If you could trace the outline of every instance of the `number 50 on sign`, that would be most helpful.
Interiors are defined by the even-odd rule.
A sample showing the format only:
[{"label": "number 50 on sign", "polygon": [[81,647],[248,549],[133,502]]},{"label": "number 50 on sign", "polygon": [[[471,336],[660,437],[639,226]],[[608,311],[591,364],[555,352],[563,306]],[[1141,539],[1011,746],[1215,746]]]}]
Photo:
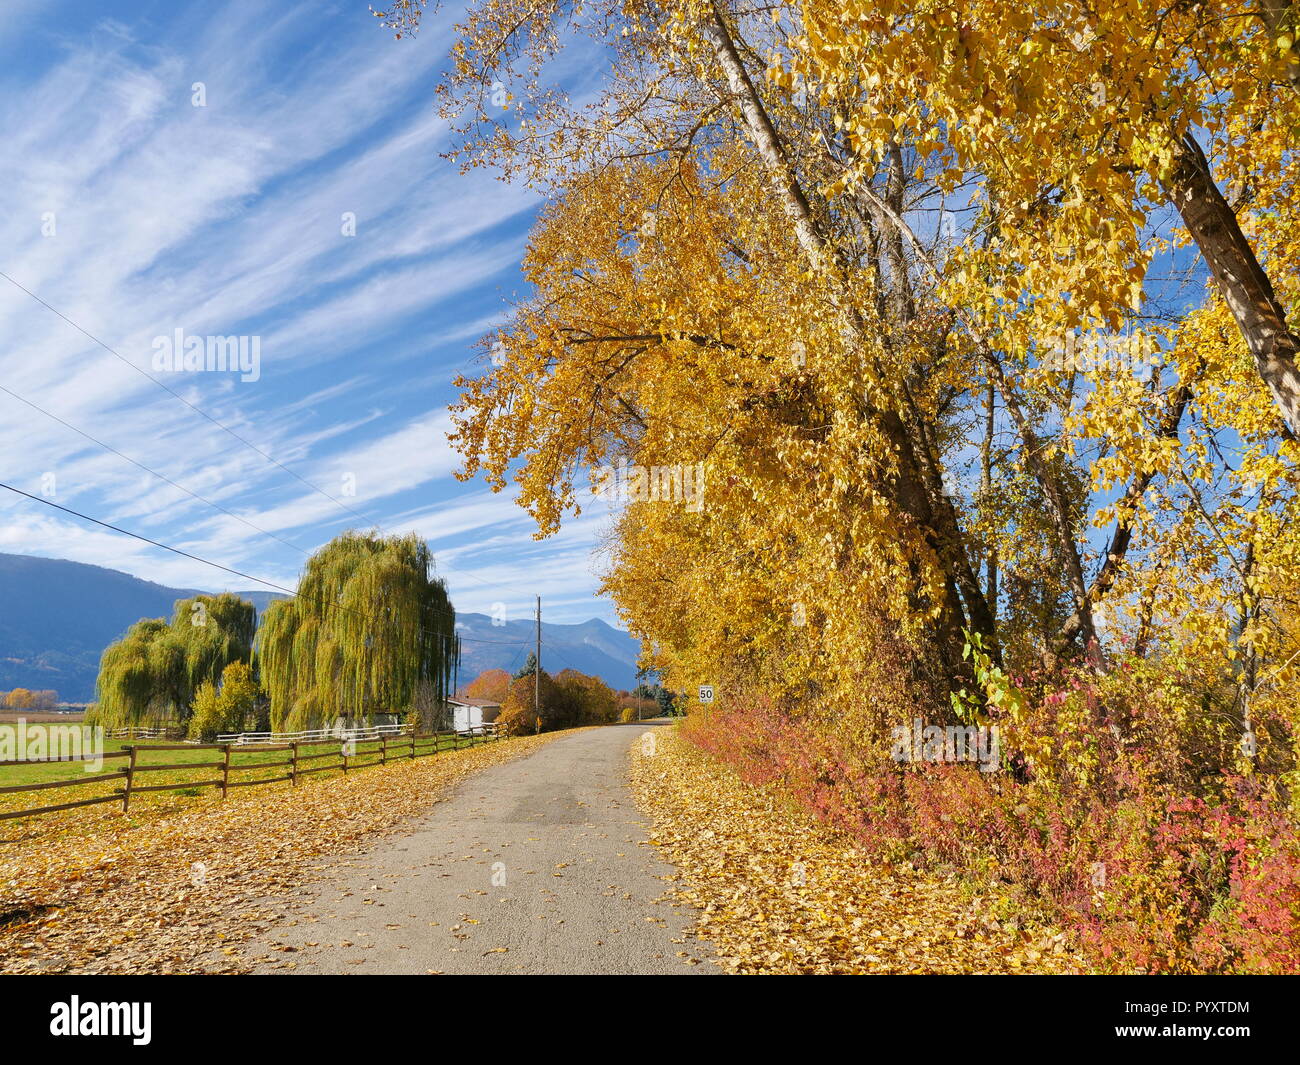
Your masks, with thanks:
[{"label": "number 50 on sign", "polygon": [[699,702],[702,704],[708,704],[714,702],[714,688],[710,685],[703,685],[699,687]]}]

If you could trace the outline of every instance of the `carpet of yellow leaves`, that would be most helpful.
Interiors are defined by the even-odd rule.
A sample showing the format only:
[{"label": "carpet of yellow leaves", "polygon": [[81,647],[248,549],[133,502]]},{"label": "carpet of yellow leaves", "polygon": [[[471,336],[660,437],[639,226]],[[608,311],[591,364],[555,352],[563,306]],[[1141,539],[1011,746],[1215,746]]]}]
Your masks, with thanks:
[{"label": "carpet of yellow leaves", "polygon": [[320,867],[322,859],[354,852],[424,813],[455,785],[474,772],[527,754],[567,732],[557,732],[446,752],[412,762],[397,762],[333,779],[246,789],[223,802],[207,801],[180,808],[159,808],[144,817],[97,817],[92,830],[0,843],[0,973],[121,973],[246,972],[250,967],[239,944],[269,926],[285,911],[281,898]]},{"label": "carpet of yellow leaves", "polygon": [[851,841],[784,800],[775,789],[747,785],[731,770],[665,729],[633,748],[631,772],[636,799],[654,819],[653,843],[680,871],[674,878],[677,897],[701,911],[694,935],[713,944],[718,965],[738,974],[909,973],[921,974],[1080,973],[1088,968],[1061,933],[1014,917],[998,918],[1009,909],[993,890],[977,894],[958,880],[904,866],[872,865]]}]

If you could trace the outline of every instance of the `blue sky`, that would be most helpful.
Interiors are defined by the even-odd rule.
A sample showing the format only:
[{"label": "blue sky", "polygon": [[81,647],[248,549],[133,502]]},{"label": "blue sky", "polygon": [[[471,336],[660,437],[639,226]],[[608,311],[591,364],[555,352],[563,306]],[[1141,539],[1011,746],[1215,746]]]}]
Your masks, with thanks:
[{"label": "blue sky", "polygon": [[[594,510],[542,543],[510,495],[453,479],[457,458],[445,440],[453,376],[482,360],[474,345],[525,292],[518,265],[538,197],[481,171],[465,174],[439,156],[450,146],[433,98],[455,8],[430,18],[417,40],[395,41],[361,2],[186,4],[100,1],[6,6],[0,16],[0,270],[292,472],[269,462],[0,277],[0,382],[23,398],[232,513],[202,503],[10,396],[0,392],[2,478],[16,487],[273,582],[292,586],[307,553],[349,526],[418,533],[429,540],[459,610],[487,612],[504,602],[508,618],[528,617],[539,593],[550,621],[615,620],[611,603],[594,596],[600,559],[591,552],[610,517]],[[257,586],[0,491],[0,551],[68,558],[117,568],[161,583],[217,589]],[[187,334],[260,337],[260,374],[154,371],[155,339]],[[203,83],[204,106],[193,106],[196,82]]]}]

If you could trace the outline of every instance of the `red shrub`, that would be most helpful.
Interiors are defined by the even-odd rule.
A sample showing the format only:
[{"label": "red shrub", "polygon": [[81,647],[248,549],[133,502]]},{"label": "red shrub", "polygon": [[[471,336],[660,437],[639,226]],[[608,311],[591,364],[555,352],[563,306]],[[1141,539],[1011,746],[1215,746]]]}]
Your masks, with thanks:
[{"label": "red shrub", "polygon": [[727,762],[752,784],[774,783],[830,825],[851,834],[876,859],[911,860],[999,878],[1016,888],[1027,903],[1049,908],[1090,948],[1100,967],[1114,971],[1300,973],[1300,836],[1283,802],[1263,798],[1258,778],[1233,775],[1229,754],[1203,787],[1204,766],[1223,745],[1168,698],[1133,699],[1142,682],[1130,669],[1121,675],[1126,691],[1088,674],[1067,676],[1033,700],[1032,726],[1008,724],[1004,764],[1016,769],[984,774],[968,765],[899,765],[871,745],[814,717],[790,718],[765,698],[742,699],[686,722],[686,738]]}]

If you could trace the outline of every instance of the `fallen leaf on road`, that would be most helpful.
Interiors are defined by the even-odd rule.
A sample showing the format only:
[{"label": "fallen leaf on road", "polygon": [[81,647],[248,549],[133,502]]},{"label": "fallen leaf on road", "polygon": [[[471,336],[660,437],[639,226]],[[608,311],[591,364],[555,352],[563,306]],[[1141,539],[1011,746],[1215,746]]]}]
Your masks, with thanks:
[{"label": "fallen leaf on road", "polygon": [[[995,920],[995,911],[1004,900],[948,877],[916,870],[909,865],[873,866],[850,839],[796,807],[773,788],[747,785],[732,770],[665,729],[650,756],[638,744],[631,748],[633,793],[654,821],[653,843],[678,870],[670,897],[697,909],[694,937],[710,942],[722,967],[732,973],[1068,973],[1088,970],[1085,961],[1056,929]],[[683,949],[676,955],[696,965],[700,960]]]}]

